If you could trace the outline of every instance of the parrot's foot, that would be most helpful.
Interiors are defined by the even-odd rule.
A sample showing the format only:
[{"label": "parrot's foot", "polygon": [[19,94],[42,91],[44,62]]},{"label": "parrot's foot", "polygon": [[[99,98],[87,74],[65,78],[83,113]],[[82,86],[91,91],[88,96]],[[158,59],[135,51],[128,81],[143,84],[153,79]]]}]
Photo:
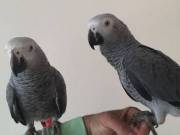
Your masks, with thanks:
[{"label": "parrot's foot", "polygon": [[24,135],[38,135],[38,132],[34,129],[36,128],[29,128],[25,133]]},{"label": "parrot's foot", "polygon": [[158,127],[158,124],[154,115],[154,114],[148,111],[142,111],[135,113],[132,119],[132,122],[135,127],[138,123],[144,122],[142,121],[146,122],[146,123],[149,127],[153,135],[158,135],[155,129],[156,128]]},{"label": "parrot's foot", "polygon": [[61,135],[61,123],[57,121],[53,121],[52,127],[54,131],[55,135]]}]

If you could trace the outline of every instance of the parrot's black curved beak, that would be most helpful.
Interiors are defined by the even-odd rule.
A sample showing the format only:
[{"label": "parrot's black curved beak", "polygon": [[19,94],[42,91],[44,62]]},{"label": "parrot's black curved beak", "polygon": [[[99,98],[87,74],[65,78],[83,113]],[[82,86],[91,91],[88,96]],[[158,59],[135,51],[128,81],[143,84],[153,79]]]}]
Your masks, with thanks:
[{"label": "parrot's black curved beak", "polygon": [[25,59],[24,60],[23,56],[19,57],[19,58],[12,52],[10,63],[12,71],[13,72],[15,76],[19,75],[17,74],[22,72],[26,69],[27,65]]},{"label": "parrot's black curved beak", "polygon": [[95,45],[100,45],[104,43],[104,39],[101,34],[97,32],[98,33],[93,33],[90,29],[88,35],[88,40],[90,45],[93,50]]}]

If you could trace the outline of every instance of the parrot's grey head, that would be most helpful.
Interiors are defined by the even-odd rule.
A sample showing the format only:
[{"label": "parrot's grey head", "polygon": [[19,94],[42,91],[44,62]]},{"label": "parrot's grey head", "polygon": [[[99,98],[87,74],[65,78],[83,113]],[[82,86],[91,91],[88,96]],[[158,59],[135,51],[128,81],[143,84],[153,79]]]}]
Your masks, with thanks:
[{"label": "parrot's grey head", "polygon": [[5,47],[10,56],[10,63],[12,71],[16,76],[20,73],[26,70],[36,70],[40,67],[42,66],[46,66],[48,63],[48,61],[45,55],[37,43],[32,39],[28,37],[14,37],[16,38],[12,38]]},{"label": "parrot's grey head", "polygon": [[121,21],[115,16],[111,14],[101,14],[96,16],[92,18],[91,18],[88,24],[89,31],[88,36],[88,40],[91,47],[93,50],[95,45],[107,45],[112,44],[118,42],[122,42],[120,41],[125,39],[128,34],[130,34],[130,32],[125,24]]}]

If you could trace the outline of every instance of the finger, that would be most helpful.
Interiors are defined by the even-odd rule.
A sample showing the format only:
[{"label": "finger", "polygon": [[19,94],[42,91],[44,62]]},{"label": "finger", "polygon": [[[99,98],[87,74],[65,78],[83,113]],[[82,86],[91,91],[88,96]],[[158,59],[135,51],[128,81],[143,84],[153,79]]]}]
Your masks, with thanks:
[{"label": "finger", "polygon": [[[106,120],[105,124],[106,123],[104,126],[108,128],[109,129],[110,129],[116,133],[118,135],[130,135],[128,134],[135,132],[129,127],[130,126],[126,124],[123,120],[119,119],[117,115],[111,115],[113,116],[106,117],[105,121]],[[132,135],[134,135],[133,133]]]},{"label": "finger", "polygon": [[130,122],[134,114],[140,111],[138,108],[133,107],[129,107],[125,109],[124,112],[124,116],[123,116],[125,121],[128,122]]},{"label": "finger", "polygon": [[146,123],[142,122],[139,127],[140,128],[136,128],[138,129],[137,132],[138,135],[149,135],[150,131],[150,130],[147,125]]},{"label": "finger", "polygon": [[[131,107],[126,107],[128,108],[124,108],[120,110],[109,111],[104,114],[107,114],[107,113],[112,115],[113,116],[117,116],[119,120],[120,119],[123,121],[128,121],[125,119],[132,119],[130,118],[134,115],[133,114],[141,110],[137,109],[139,108]],[[101,115],[105,113],[100,113],[100,115]]]}]

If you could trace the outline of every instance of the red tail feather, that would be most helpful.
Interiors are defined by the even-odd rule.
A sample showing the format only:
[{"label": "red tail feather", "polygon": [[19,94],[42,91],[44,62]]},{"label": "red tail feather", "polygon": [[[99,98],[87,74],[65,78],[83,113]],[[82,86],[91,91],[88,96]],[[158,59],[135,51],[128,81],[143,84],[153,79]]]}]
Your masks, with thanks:
[{"label": "red tail feather", "polygon": [[41,121],[41,126],[42,124],[43,128],[48,128],[52,126],[52,118],[49,118],[46,120]]}]

